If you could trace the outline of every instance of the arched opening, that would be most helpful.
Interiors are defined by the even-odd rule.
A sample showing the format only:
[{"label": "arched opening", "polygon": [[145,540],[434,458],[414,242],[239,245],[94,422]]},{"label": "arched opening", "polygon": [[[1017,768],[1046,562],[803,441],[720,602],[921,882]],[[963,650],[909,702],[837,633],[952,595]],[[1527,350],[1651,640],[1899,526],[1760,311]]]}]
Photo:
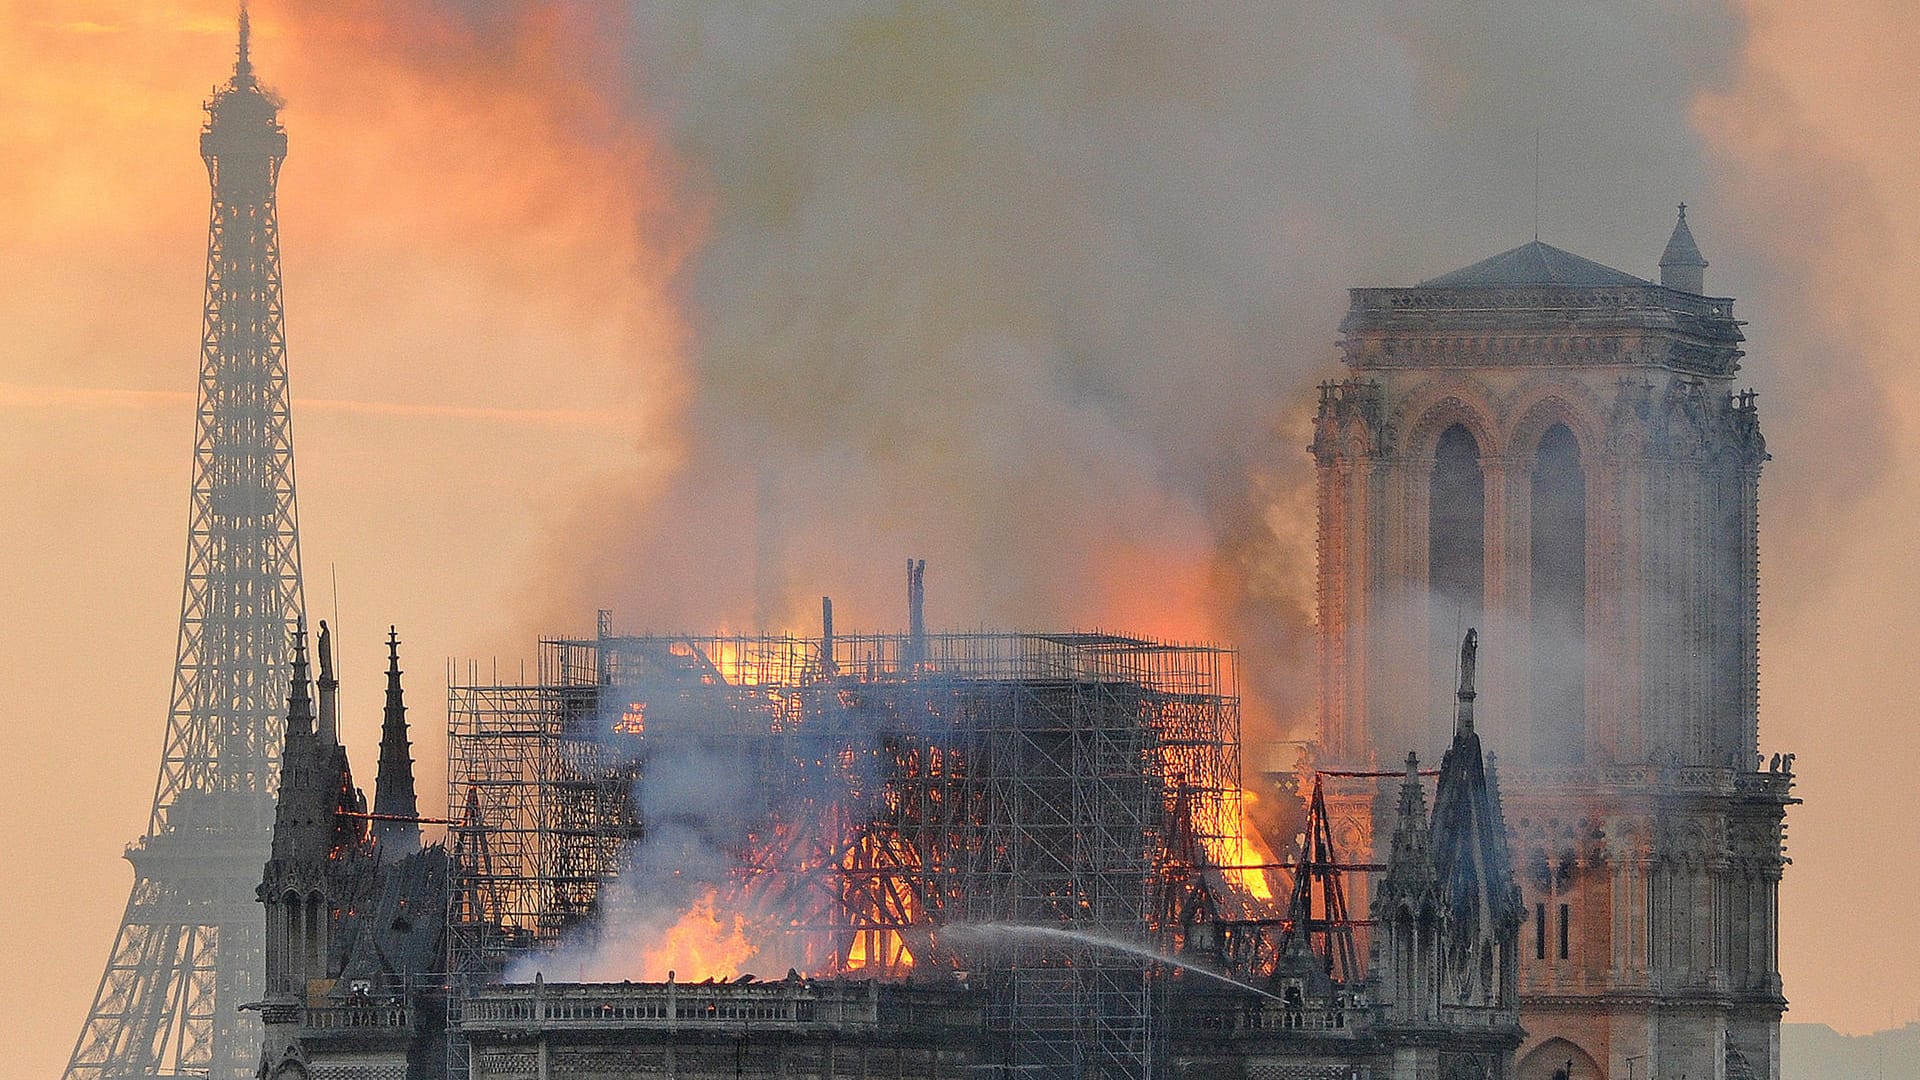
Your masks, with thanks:
[{"label": "arched opening", "polygon": [[323,977],[327,974],[326,935],[329,915],[325,899],[318,892],[309,896],[306,906],[304,932],[304,977],[310,979]]},{"label": "arched opening", "polygon": [[1577,1045],[1563,1038],[1556,1037],[1548,1040],[1523,1056],[1516,1070],[1517,1080],[1607,1080],[1606,1074],[1600,1069],[1594,1058]]},{"label": "arched opening", "polygon": [[1460,639],[1467,628],[1480,626],[1484,599],[1484,480],[1477,441],[1464,425],[1455,424],[1442,431],[1436,446],[1429,502],[1428,554],[1430,668],[1439,699],[1436,717],[1447,717],[1446,703],[1451,700]]},{"label": "arched opening", "polygon": [[1417,1016],[1420,979],[1418,970],[1419,958],[1412,911],[1403,907],[1398,924],[1395,928],[1396,945],[1395,952],[1396,999],[1402,1005],[1403,1015]]},{"label": "arched opening", "polygon": [[1533,760],[1542,764],[1573,764],[1585,760],[1586,492],[1578,445],[1567,426],[1555,423],[1542,435],[1532,475],[1531,510],[1531,606],[1530,650]]}]

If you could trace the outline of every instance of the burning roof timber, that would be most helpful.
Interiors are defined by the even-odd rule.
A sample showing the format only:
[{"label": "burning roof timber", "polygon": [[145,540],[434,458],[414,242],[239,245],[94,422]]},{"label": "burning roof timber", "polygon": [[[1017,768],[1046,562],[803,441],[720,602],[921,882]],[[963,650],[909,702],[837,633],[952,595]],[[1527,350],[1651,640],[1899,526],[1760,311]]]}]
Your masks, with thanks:
[{"label": "burning roof timber", "polygon": [[[1469,954],[1492,960],[1493,978],[1465,1008],[1457,1050],[1492,1068],[1519,1038],[1510,975],[1517,923],[1461,919],[1449,904],[1374,914],[1388,922],[1440,918],[1440,925],[1393,933],[1377,972],[1333,963],[1335,941],[1353,942],[1340,902],[1313,903],[1314,881],[1337,899],[1340,869],[1323,812],[1308,815],[1313,854],[1297,863],[1293,902],[1282,906],[1266,873],[1279,864],[1243,830],[1233,652],[1108,634],[950,634],[778,636],[617,636],[604,627],[595,638],[544,641],[538,682],[450,688],[452,842],[393,862],[383,890],[345,889],[337,874],[323,882],[339,938],[362,944],[326,961],[325,978],[290,979],[267,1013],[286,1060],[405,1059],[408,1076],[451,1073],[502,1080],[666,1069],[680,1076],[835,1074],[836,1060],[929,1076],[1004,1068],[1046,1076],[1157,1077],[1156,1062],[1384,1062],[1449,1018],[1425,1013],[1427,973]],[[1471,637],[1463,666],[1461,742],[1443,765],[1435,807],[1472,804],[1472,821],[1418,804],[1419,881],[1437,880],[1438,852],[1483,851],[1500,812],[1471,734]],[[283,787],[275,847],[346,822],[368,837],[363,799],[331,782],[336,811],[299,817],[303,785]],[[1504,897],[1505,849],[1475,863],[1474,878]],[[294,686],[289,730],[317,741],[303,689]],[[1398,844],[1386,880],[1410,879]],[[446,923],[414,924],[412,911],[447,912]],[[426,954],[448,941],[446,974]]]},{"label": "burning roof timber", "polygon": [[[997,999],[1024,1002],[997,1029],[1098,1022],[1125,1054],[1143,1050],[1150,1006],[1144,960],[1066,936],[1040,940],[949,931],[1017,922],[1121,938],[1172,954],[1204,942],[1216,963],[1270,949],[1282,910],[1242,827],[1235,655],[1229,650],[1098,633],[639,637],[603,635],[544,642],[537,684],[452,688],[452,799],[470,810],[457,840],[456,969],[471,977],[664,978],[670,970],[723,977],[749,970],[944,982],[954,970],[975,971]],[[1194,920],[1220,920],[1226,912],[1240,928],[1193,934]]]}]

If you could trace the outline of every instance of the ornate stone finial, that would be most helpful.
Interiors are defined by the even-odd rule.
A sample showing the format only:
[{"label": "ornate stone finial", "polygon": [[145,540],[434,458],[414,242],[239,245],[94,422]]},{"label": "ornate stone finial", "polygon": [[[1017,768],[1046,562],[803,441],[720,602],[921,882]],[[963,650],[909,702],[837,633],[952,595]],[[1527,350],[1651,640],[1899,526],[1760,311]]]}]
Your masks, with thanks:
[{"label": "ornate stone finial", "polygon": [[1416,900],[1429,894],[1436,881],[1431,855],[1431,835],[1427,805],[1420,779],[1418,757],[1410,751],[1406,758],[1406,771],[1401,785],[1389,848],[1386,876],[1380,881],[1372,909],[1377,919],[1398,908],[1398,900]]},{"label": "ornate stone finial", "polygon": [[[1399,817],[1395,827],[1397,833],[1413,829],[1424,829],[1427,825],[1427,815],[1424,792],[1420,785],[1419,764],[1416,752],[1409,751],[1406,758],[1405,771],[1399,802]],[[1425,843],[1423,839],[1419,845],[1424,851]]]},{"label": "ornate stone finial", "polygon": [[1469,627],[1463,639],[1460,656],[1459,684],[1456,696],[1456,737],[1472,734],[1474,730],[1473,708],[1476,697],[1475,684],[1475,675],[1477,660],[1477,630]]},{"label": "ornate stone finial", "polygon": [[325,620],[320,620],[318,640],[319,672],[316,682],[318,705],[316,732],[325,745],[335,745],[338,741],[338,681],[335,674],[330,630]]},{"label": "ornate stone finial", "polygon": [[1686,217],[1686,204],[1681,203],[1676,224],[1660,261],[1662,286],[1698,295],[1704,290],[1704,270],[1708,265],[1693,238]]},{"label": "ornate stone finial", "polygon": [[331,644],[330,630],[326,620],[319,620],[318,649],[320,676],[321,680],[330,680],[334,678],[334,671]]}]

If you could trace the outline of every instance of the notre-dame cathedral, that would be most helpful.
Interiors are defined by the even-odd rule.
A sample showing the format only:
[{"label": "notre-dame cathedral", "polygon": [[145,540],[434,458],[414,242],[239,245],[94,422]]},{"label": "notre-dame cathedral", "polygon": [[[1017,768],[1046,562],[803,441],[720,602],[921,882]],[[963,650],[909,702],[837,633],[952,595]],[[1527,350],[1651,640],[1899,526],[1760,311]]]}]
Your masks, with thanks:
[{"label": "notre-dame cathedral", "polygon": [[[1486,644],[1481,735],[1498,756],[1517,879],[1522,891],[1520,1080],[1652,1077],[1779,1080],[1779,1021],[1785,1005],[1777,961],[1777,893],[1784,863],[1783,816],[1792,799],[1791,757],[1763,759],[1757,733],[1758,600],[1757,493],[1766,454],[1753,395],[1736,387],[1743,336],[1731,300],[1710,295],[1683,206],[1653,283],[1536,241],[1410,288],[1355,288],[1341,338],[1349,377],[1323,386],[1312,448],[1318,471],[1321,766],[1379,767],[1411,747],[1430,760],[1443,746],[1460,628],[1478,627]],[[1357,852],[1385,846],[1381,796],[1356,789],[1338,806],[1342,838]]]}]

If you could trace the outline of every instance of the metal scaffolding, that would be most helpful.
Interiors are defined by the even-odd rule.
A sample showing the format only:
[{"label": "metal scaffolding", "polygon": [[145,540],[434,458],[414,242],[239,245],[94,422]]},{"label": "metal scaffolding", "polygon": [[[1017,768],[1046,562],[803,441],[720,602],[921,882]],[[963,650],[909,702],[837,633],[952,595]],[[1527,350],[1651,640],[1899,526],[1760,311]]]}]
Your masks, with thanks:
[{"label": "metal scaffolding", "polygon": [[[1219,963],[1221,934],[1194,935],[1195,920],[1277,925],[1279,912],[1226,871],[1243,857],[1235,654],[1103,634],[928,634],[802,637],[616,637],[603,623],[598,638],[542,642],[538,683],[521,687],[456,683],[450,690],[450,805],[466,808],[456,834],[453,970],[471,986],[499,975],[514,956],[590,934],[603,890],[623,876],[648,884],[676,871],[666,834],[690,827],[725,850],[724,909],[743,913],[815,976],[854,972],[891,977],[966,970],[990,989],[989,1023],[1008,1035],[1015,1066],[1053,1075],[1148,1076],[1155,1060],[1154,997],[1165,985],[1162,966],[1090,939],[1118,940],[1169,955],[1202,947]],[[722,826],[657,804],[647,821],[649,786],[668,787],[696,761],[721,762],[740,820]]]}]

